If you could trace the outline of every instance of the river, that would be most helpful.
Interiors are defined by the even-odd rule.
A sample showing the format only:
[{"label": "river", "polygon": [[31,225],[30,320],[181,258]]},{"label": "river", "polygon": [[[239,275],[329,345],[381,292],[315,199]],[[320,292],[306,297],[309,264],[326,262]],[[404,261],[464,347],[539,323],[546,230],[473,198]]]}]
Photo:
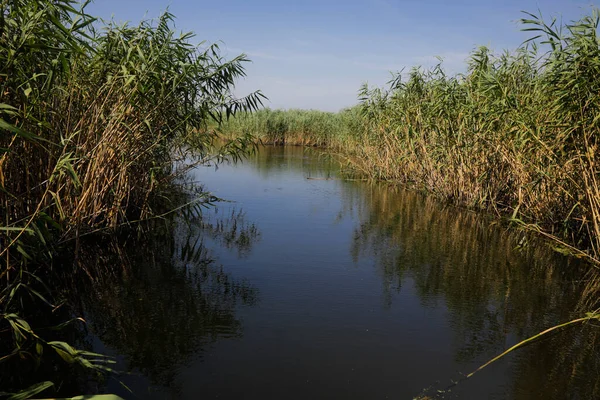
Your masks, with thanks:
[{"label": "river", "polygon": [[223,200],[202,210],[202,219],[193,213],[179,217],[172,229],[149,243],[137,245],[126,258],[130,265],[126,279],[108,284],[82,306],[89,328],[88,342],[94,350],[115,356],[123,375],[109,381],[101,389],[130,399],[412,399],[420,395],[452,399],[596,399],[600,393],[598,327],[578,327],[554,335],[514,352],[464,381],[463,376],[520,340],[557,323],[579,316],[592,299],[590,279],[578,262],[553,252],[548,246],[498,224],[486,216],[448,206],[426,196],[386,184],[342,179],[337,162],[316,150],[293,147],[265,147],[242,163],[197,167],[189,177]]}]

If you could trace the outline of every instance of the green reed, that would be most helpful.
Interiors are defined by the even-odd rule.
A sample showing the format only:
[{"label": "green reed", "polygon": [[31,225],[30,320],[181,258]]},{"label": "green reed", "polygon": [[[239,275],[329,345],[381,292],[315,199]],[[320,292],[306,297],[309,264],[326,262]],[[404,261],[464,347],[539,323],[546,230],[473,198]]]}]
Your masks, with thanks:
[{"label": "green reed", "polygon": [[264,109],[251,113],[244,113],[224,122],[219,129],[227,136],[236,137],[241,133],[249,133],[266,144],[319,146],[338,147],[344,145],[347,141],[356,139],[360,122],[358,118],[358,108],[354,107],[337,113],[301,109],[279,110]]},{"label": "green reed", "polygon": [[[50,354],[58,355],[66,362],[99,371],[109,370],[105,362],[96,355],[80,351],[63,342],[46,340],[40,336],[36,322],[28,318],[43,308],[50,314],[58,305],[51,299],[59,288],[46,286],[50,275],[62,271],[82,270],[92,277],[85,264],[78,262],[79,238],[88,233],[151,218],[162,208],[174,178],[174,158],[178,147],[193,145],[204,158],[216,136],[208,127],[209,121],[219,122],[239,112],[257,109],[264,98],[259,91],[239,100],[232,95],[235,80],[245,75],[244,65],[248,61],[244,55],[227,60],[221,56],[217,45],[193,44],[194,34],[174,32],[172,14],[164,13],[157,21],[144,21],[136,26],[100,22],[86,12],[87,2],[81,3],[71,0],[0,0],[0,262],[0,332],[12,332],[12,343],[2,340],[0,362],[6,363],[21,359],[36,367]],[[66,244],[76,253],[75,266],[53,265],[53,260]],[[47,389],[52,383],[46,382],[31,387],[29,395]],[[229,146],[226,150],[235,155],[242,148]]]},{"label": "green reed", "polygon": [[506,52],[496,57],[484,46],[470,56],[467,74],[447,77],[440,65],[430,71],[412,70],[405,82],[399,77],[383,96],[376,90],[363,89],[363,112],[366,117],[367,132],[361,158],[374,176],[416,183],[427,190],[451,201],[473,207],[484,208],[526,224],[564,243],[579,255],[597,263],[600,259],[600,211],[597,161],[598,125],[600,49],[597,38],[598,14],[596,10],[592,15],[568,25],[547,24],[540,18],[530,14],[522,21],[526,30],[539,34],[512,54]]}]

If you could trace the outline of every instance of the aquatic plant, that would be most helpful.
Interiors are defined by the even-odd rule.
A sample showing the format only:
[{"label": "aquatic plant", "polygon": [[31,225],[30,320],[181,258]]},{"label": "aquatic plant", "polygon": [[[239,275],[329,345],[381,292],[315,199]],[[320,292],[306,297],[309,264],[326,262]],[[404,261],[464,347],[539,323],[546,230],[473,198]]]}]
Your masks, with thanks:
[{"label": "aquatic plant", "polygon": [[600,64],[600,50],[597,39],[598,13],[562,27],[553,22],[547,25],[540,17],[530,14],[522,21],[526,29],[540,34],[525,43],[514,54],[504,53],[496,57],[485,47],[479,48],[470,56],[467,74],[447,77],[440,65],[429,71],[413,69],[404,82],[399,76],[382,98],[377,90],[364,89],[363,113],[367,126],[366,145],[358,149],[364,164],[362,170],[371,171],[372,176],[415,183],[426,190],[455,203],[489,210],[532,228],[558,241],[571,252],[597,263],[600,259],[599,246],[597,140],[597,69]]}]

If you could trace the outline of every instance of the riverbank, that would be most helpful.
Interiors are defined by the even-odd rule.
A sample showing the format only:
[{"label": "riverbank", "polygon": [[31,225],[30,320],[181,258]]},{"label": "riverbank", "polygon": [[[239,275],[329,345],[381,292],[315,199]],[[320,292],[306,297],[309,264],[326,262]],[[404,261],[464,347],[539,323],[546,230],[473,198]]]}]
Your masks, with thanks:
[{"label": "riverbank", "polygon": [[594,265],[600,265],[600,173],[598,149],[600,102],[600,49],[596,35],[598,21],[595,12],[579,21],[561,26],[547,25],[534,14],[521,21],[525,29],[534,31],[539,37],[525,43],[514,52],[495,55],[484,46],[473,52],[467,62],[467,73],[453,76],[446,75],[441,64],[429,71],[414,67],[408,74],[400,75],[386,88],[362,88],[360,94],[361,103],[356,107],[336,113],[297,110],[279,111],[263,110],[253,115],[237,117],[221,126],[225,134],[234,137],[241,133],[251,133],[264,143],[313,144],[331,148],[345,155],[348,169],[358,175],[410,185],[451,203],[490,212],[551,239],[560,250],[585,259]]}]

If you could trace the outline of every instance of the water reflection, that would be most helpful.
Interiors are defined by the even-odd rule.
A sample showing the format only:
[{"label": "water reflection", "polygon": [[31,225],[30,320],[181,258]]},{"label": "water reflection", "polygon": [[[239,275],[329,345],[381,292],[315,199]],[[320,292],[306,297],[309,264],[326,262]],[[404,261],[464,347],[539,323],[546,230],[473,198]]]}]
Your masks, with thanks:
[{"label": "water reflection", "polygon": [[327,179],[332,179],[337,178],[340,170],[340,165],[339,158],[335,154],[331,154],[317,148],[307,148],[299,146],[261,146],[259,151],[249,155],[247,161],[250,166],[260,173],[261,177],[266,179],[291,170],[301,171],[306,178]]},{"label": "water reflection", "polygon": [[600,342],[599,327],[589,325],[584,327],[576,327],[571,330],[551,336],[523,350],[523,354],[518,358],[512,378],[511,398],[522,400],[534,398],[541,399],[600,399],[600,379],[598,373],[600,369],[600,356],[598,349]]},{"label": "water reflection", "polygon": [[[460,379],[460,373],[469,373],[479,365],[516,343],[553,325],[570,320],[598,306],[598,280],[588,272],[589,268],[577,261],[557,254],[537,239],[495,224],[485,216],[445,206],[429,197],[383,184],[369,184],[342,180],[331,164],[318,162],[305,150],[290,147],[282,149],[266,147],[251,160],[251,166],[264,176],[271,176],[284,169],[296,169],[306,176],[337,177],[342,200],[340,213],[331,216],[332,220],[353,219],[357,222],[350,238],[350,253],[356,264],[363,259],[376,259],[375,268],[382,281],[383,307],[390,308],[409,280],[415,287],[423,309],[445,310],[451,330],[454,358],[457,364],[456,374],[426,393],[431,396],[448,385],[451,379]],[[511,382],[504,392],[489,396],[496,398],[531,399],[600,398],[600,354],[598,350],[598,328],[588,325],[553,335],[518,352],[499,362],[510,367]],[[478,385],[477,380],[489,383],[495,373],[491,367],[453,389],[461,396],[468,396],[469,386]],[[436,396],[450,396],[447,392]]]},{"label": "water reflection", "polygon": [[[250,224],[246,223],[246,216],[242,210],[238,210],[234,207],[224,208],[228,211],[221,212],[221,208],[217,205],[214,210],[210,215],[206,215],[199,221],[202,227],[201,232],[190,232],[191,235],[196,235],[196,240],[207,237],[210,238],[224,248],[236,251],[239,258],[248,257],[252,248],[260,239],[260,232],[255,224]],[[189,241],[193,238],[190,235]]]},{"label": "water reflection", "polygon": [[101,274],[98,283],[74,292],[92,334],[86,339],[91,348],[116,355],[119,369],[131,374],[120,377],[133,389],[135,396],[110,382],[106,390],[130,398],[298,398],[411,398],[430,385],[428,396],[450,398],[529,399],[600,398],[599,328],[589,325],[561,332],[518,351],[444,393],[435,392],[525,337],[598,306],[598,281],[575,261],[556,254],[532,238],[526,238],[530,245],[516,251],[524,237],[476,214],[447,207],[427,197],[387,185],[343,180],[337,162],[310,149],[265,147],[244,164],[195,177],[235,203],[220,202],[200,216],[193,208],[168,221],[158,221],[138,235],[103,242],[87,241],[79,264],[110,270],[122,265],[122,274]]},{"label": "water reflection", "polygon": [[[490,220],[484,216],[444,206],[432,199],[413,192],[376,185],[364,186],[351,197],[360,216],[360,226],[355,230],[352,248],[353,257],[368,255],[380,258],[377,265],[384,284],[385,298],[391,302],[390,292],[401,290],[403,280],[409,276],[415,283],[424,307],[435,308],[442,306],[447,307],[455,342],[455,358],[459,363],[467,365],[484,357],[491,358],[515,343],[551,326],[581,315],[576,313],[584,300],[589,307],[591,299],[598,299],[598,293],[588,289],[586,298],[580,296],[594,279],[583,271],[586,267],[574,260],[557,255],[533,238],[528,238],[530,245],[520,251],[515,248],[524,235],[491,224]],[[513,398],[564,398],[567,393],[584,398],[597,398],[599,381],[595,373],[600,367],[600,359],[595,349],[598,333],[596,328],[587,327],[556,335],[533,346],[517,356]]]},{"label": "water reflection", "polygon": [[[120,365],[126,372],[147,377],[149,386],[168,388],[171,395],[177,397],[178,389],[176,378],[179,368],[195,358],[201,357],[204,349],[214,341],[241,337],[243,330],[242,323],[236,316],[236,306],[254,306],[258,300],[258,290],[246,281],[234,278],[212,255],[203,238],[207,236],[215,239],[241,256],[247,255],[260,235],[256,227],[246,222],[243,211],[234,211],[224,216],[181,218],[147,227],[142,235],[119,240],[118,250],[102,251],[103,245],[88,248],[88,263],[105,264],[118,263],[123,266],[123,274],[108,276],[104,273],[94,286],[94,291],[83,296],[81,305],[91,330],[109,350],[125,361]],[[151,393],[137,392],[136,396],[146,398]],[[119,387],[110,388],[119,391]]]}]

